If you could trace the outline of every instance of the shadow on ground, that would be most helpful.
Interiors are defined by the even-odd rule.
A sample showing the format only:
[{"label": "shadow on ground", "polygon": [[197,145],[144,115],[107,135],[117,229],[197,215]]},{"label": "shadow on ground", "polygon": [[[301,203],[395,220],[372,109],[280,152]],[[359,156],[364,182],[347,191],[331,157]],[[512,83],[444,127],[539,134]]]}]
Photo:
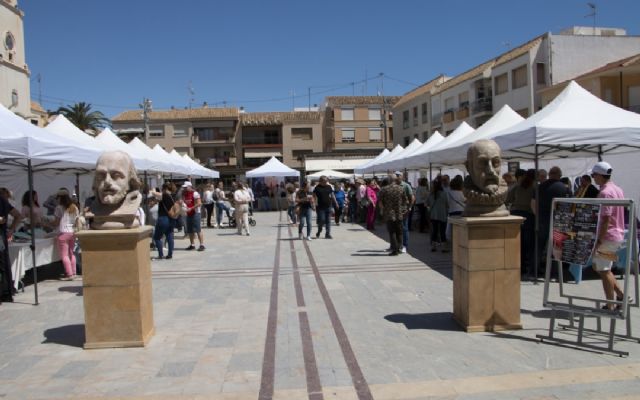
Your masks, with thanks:
[{"label": "shadow on ground", "polygon": [[85,341],[85,328],[84,324],[76,324],[74,325],[69,325],[48,329],[43,332],[45,339],[42,343],[44,344],[48,343],[52,343],[82,348]]},{"label": "shadow on ground", "polygon": [[396,314],[391,314],[384,317],[387,321],[404,324],[406,328],[410,330],[417,329],[433,330],[452,331],[462,331],[461,327],[453,320],[453,314],[450,312],[439,312],[435,313],[409,314],[402,313]]},{"label": "shadow on ground", "polygon": [[82,291],[82,286],[80,285],[76,286],[66,286],[60,287],[59,286],[58,291],[63,292],[74,293],[78,296],[82,296],[83,292]]}]

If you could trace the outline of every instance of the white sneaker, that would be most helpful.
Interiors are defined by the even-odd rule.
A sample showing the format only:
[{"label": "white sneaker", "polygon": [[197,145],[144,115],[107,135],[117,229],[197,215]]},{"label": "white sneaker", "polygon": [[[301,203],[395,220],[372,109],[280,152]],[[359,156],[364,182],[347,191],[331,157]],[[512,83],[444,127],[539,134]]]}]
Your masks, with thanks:
[{"label": "white sneaker", "polygon": [[401,253],[406,253],[407,251],[406,247],[403,246],[401,250]]},{"label": "white sneaker", "polygon": [[250,236],[250,233],[248,232],[246,232],[246,236]]},{"label": "white sneaker", "polygon": [[311,236],[307,236],[306,239],[307,241],[311,241],[312,240]]}]

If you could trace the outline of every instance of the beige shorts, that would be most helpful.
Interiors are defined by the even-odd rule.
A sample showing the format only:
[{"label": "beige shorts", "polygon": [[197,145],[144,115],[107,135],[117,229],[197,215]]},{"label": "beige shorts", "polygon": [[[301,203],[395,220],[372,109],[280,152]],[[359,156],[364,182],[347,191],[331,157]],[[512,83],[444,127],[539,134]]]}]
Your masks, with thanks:
[{"label": "beige shorts", "polygon": [[623,243],[621,242],[612,241],[604,240],[601,244],[595,251],[592,260],[593,268],[595,271],[602,272],[611,270],[613,262],[618,260],[617,253],[621,247]]}]

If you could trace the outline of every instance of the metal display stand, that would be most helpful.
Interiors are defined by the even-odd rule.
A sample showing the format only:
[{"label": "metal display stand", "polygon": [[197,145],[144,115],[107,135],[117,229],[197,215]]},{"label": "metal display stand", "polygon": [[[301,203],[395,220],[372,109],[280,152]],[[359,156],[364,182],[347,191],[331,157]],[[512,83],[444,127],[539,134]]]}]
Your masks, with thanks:
[{"label": "metal display stand", "polygon": [[[561,262],[552,259],[553,235],[553,223],[550,224],[546,258],[546,271],[545,276],[543,306],[551,310],[552,314],[549,324],[548,335],[535,335],[543,342],[548,342],[611,353],[621,356],[629,356],[628,352],[614,349],[615,339],[640,342],[640,338],[632,336],[630,313],[632,307],[639,308],[638,299],[640,295],[638,272],[638,245],[635,206],[633,200],[623,199],[609,199],[557,198],[553,200],[551,222],[558,203],[585,204],[596,204],[607,206],[623,206],[629,211],[629,227],[626,239],[626,262],[624,263],[623,300],[604,300],[601,295],[597,298],[571,295],[564,292],[563,285],[563,274]],[[569,313],[569,324],[557,324],[559,329],[575,331],[577,335],[575,341],[561,338],[554,335],[557,331],[556,320],[558,312]],[[560,299],[566,299],[566,302],[549,300],[552,265],[553,261],[557,264],[559,293]],[[584,342],[585,336],[606,338],[606,347]],[[626,322],[626,334],[616,334],[616,323],[619,319]],[[596,325],[595,329],[585,327],[585,318],[594,318]],[[602,318],[609,318],[609,330],[603,330]],[[601,309],[604,304],[615,305],[616,309]],[[633,285],[633,300],[629,298],[630,281]],[[588,305],[576,304],[577,300]]]}]

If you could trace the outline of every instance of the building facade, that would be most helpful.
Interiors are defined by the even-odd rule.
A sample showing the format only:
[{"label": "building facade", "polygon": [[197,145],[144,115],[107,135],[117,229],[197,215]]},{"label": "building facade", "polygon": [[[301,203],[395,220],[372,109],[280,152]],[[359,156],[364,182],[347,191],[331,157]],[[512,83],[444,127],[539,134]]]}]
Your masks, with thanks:
[{"label": "building facade", "polygon": [[224,179],[235,179],[243,176],[248,170],[258,167],[274,155],[292,168],[302,168],[305,154],[322,151],[322,122],[321,113],[317,111],[246,113],[236,108],[213,108],[203,107],[195,109],[152,111],[147,114],[147,134],[144,138],[145,126],[142,111],[136,110],[123,112],[112,119],[113,129],[118,132],[137,133],[151,148],[157,144],[169,151],[175,149],[178,153],[187,154],[205,166],[219,171]]},{"label": "building facade", "polygon": [[439,77],[404,95],[393,109],[395,116],[402,116],[402,124],[398,123],[393,144],[405,145],[416,137],[423,139],[437,131],[446,136],[464,121],[473,127],[479,127],[504,105],[508,105],[525,118],[542,109],[543,103],[540,93],[543,89],[574,78],[610,62],[640,53],[640,37],[626,36],[624,30],[612,28],[596,28],[596,35],[589,34],[592,30],[575,28],[558,34],[546,33],[450,79]]},{"label": "building facade", "polygon": [[348,153],[378,154],[386,147],[390,147],[393,142],[394,129],[392,108],[400,98],[396,96],[334,96],[325,98],[323,110],[324,118],[324,133],[325,147],[329,152]]}]

